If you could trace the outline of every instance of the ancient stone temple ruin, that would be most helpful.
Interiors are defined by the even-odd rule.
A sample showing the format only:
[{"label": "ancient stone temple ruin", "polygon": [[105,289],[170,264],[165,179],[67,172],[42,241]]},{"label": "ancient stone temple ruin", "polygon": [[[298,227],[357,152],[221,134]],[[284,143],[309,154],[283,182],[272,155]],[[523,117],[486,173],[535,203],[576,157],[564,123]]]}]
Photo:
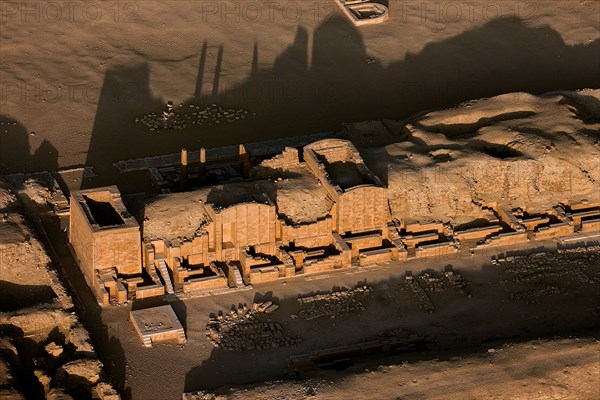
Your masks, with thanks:
[{"label": "ancient stone temple ruin", "polygon": [[[254,178],[248,181],[234,182],[195,191],[163,195],[147,203],[145,210],[144,239],[144,268],[151,270],[157,265],[166,265],[173,277],[175,290],[192,291],[201,289],[253,284],[296,275],[349,267],[354,259],[361,257],[365,261],[398,257],[398,249],[387,240],[389,216],[386,189],[365,165],[357,150],[350,142],[342,140],[322,140],[304,147],[304,162],[300,161],[298,151],[289,147],[279,156],[265,161],[253,169]],[[166,228],[161,221],[170,221],[171,226]]]},{"label": "ancient stone temple ruin", "polygon": [[[480,212],[473,217],[475,223],[455,228],[440,222],[411,222],[407,219],[392,217],[392,193],[368,167],[351,141],[339,139],[323,139],[307,144],[299,149],[288,147],[273,157],[251,162],[250,154],[240,145],[239,157],[224,164],[220,158],[217,166],[209,170],[204,149],[200,151],[197,165],[189,164],[187,151],[182,152],[179,172],[170,186],[176,193],[163,188],[162,194],[146,199],[142,207],[134,212],[142,228],[125,208],[116,186],[72,192],[70,242],[86,278],[102,304],[165,295],[215,293],[284,278],[422,257],[442,256],[467,248],[506,245],[592,231],[600,226],[600,203],[563,201],[546,212],[531,212],[489,199],[475,201]],[[227,178],[207,186],[207,178],[215,169],[231,170]],[[191,174],[196,175],[197,188],[192,190],[189,186]],[[149,173],[163,180],[157,169]]]}]

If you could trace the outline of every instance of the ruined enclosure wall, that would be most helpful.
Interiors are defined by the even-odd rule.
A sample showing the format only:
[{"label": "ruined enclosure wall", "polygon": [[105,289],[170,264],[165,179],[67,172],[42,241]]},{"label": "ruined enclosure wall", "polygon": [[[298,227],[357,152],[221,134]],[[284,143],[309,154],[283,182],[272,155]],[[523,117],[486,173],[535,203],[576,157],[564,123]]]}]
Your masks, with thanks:
[{"label": "ruined enclosure wall", "polygon": [[394,254],[392,249],[382,249],[384,250],[371,251],[361,254],[359,258],[359,266],[366,266],[378,263],[385,263],[389,262],[394,258]]},{"label": "ruined enclosure wall", "polygon": [[492,236],[489,241],[490,242],[480,246],[484,247],[488,245],[496,246],[503,245],[511,245],[526,242],[528,241],[528,237],[527,232],[507,232],[505,233],[501,233],[496,236]]},{"label": "ruined enclosure wall", "polygon": [[262,168],[277,169],[287,169],[299,166],[300,165],[299,161],[298,150],[292,147],[285,147],[281,154],[279,154],[268,160],[264,160],[258,167],[258,169]]},{"label": "ruined enclosure wall", "polygon": [[459,250],[451,243],[437,243],[433,244],[420,246],[416,248],[416,258],[427,257],[441,257],[450,254],[455,253]]},{"label": "ruined enclosure wall", "polygon": [[330,231],[325,235],[317,236],[301,239],[296,239],[295,244],[297,247],[301,247],[310,249],[311,248],[324,247],[329,245],[333,243],[333,239]]},{"label": "ruined enclosure wall", "polygon": [[385,188],[373,186],[366,186],[354,188],[341,195],[339,199],[338,208],[338,232],[342,233],[351,232],[363,232],[375,230],[382,230],[387,226],[388,217],[387,192]]},{"label": "ruined enclosure wall", "polygon": [[461,230],[463,231],[455,231],[453,235],[455,239],[462,240],[474,240],[483,239],[491,235],[502,231],[502,227],[498,225],[491,225],[493,226]]},{"label": "ruined enclosure wall", "polygon": [[211,276],[209,277],[192,278],[185,282],[183,289],[185,293],[196,291],[219,288],[223,288],[227,287],[227,278],[222,276]]},{"label": "ruined enclosure wall", "polygon": [[360,237],[348,238],[344,239],[346,243],[350,246],[352,255],[353,257],[357,257],[361,250],[379,247],[382,245],[382,236],[379,234],[367,234],[369,235],[358,236]]}]

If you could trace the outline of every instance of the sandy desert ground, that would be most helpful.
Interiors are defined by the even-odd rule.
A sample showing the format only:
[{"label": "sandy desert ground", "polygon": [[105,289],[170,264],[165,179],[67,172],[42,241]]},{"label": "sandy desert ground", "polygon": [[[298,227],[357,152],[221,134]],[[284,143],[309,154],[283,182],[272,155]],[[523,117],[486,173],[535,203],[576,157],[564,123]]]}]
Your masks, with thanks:
[{"label": "sandy desert ground", "polygon": [[500,348],[490,348],[471,355],[440,360],[411,362],[406,361],[401,363],[376,367],[365,367],[344,373],[330,373],[330,375],[298,382],[284,382],[278,381],[251,387],[238,388],[221,395],[197,395],[196,399],[225,400],[268,400],[291,399],[336,400],[347,399],[350,392],[355,399],[364,400],[370,399],[393,400],[425,399],[438,400],[456,399],[473,400],[487,399],[494,400],[537,400],[560,399],[565,400],[594,399],[600,397],[600,347],[597,339],[560,339],[556,340],[539,340],[521,343],[504,345]]},{"label": "sandy desert ground", "polygon": [[[546,1],[422,2],[389,1],[390,22],[358,29],[351,25],[331,0],[267,2],[158,0],[49,2],[26,0],[1,2],[0,58],[1,172],[48,169],[84,164],[107,168],[120,159],[178,151],[182,147],[210,147],[269,138],[338,130],[341,122],[381,118],[403,118],[415,112],[454,104],[467,100],[518,91],[539,93],[559,89],[600,88],[600,31],[600,5],[597,1],[561,0]],[[167,101],[205,105],[217,103],[254,112],[253,117],[224,126],[192,126],[183,131],[152,134],[134,119],[148,112],[160,112]]]}]

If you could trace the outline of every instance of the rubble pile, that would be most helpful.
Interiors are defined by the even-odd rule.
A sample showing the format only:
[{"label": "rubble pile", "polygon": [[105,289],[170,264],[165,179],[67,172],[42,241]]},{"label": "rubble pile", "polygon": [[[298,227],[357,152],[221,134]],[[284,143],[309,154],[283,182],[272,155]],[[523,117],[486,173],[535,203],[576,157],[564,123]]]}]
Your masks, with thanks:
[{"label": "rubble pile", "polygon": [[366,310],[364,304],[361,300],[371,295],[373,288],[364,285],[353,289],[346,289],[305,297],[298,298],[298,301],[302,308],[298,313],[300,317],[306,320],[311,320],[323,317],[327,317],[334,318],[338,315],[346,313],[352,313]]},{"label": "rubble pile", "polygon": [[512,282],[516,283],[523,282],[530,282],[542,279],[556,278],[563,282],[570,280],[588,284],[600,282],[600,275],[598,270],[591,279],[586,273],[592,274],[591,267],[596,266],[600,266],[600,251],[589,248],[583,248],[579,249],[560,250],[551,257],[544,253],[539,253],[523,256],[508,257],[504,259],[499,259],[498,263],[504,267],[504,271],[512,275],[512,279],[504,281],[505,283]]},{"label": "rubble pile", "polygon": [[543,297],[558,294],[567,295],[570,291],[577,290],[577,286],[600,283],[600,247],[594,247],[560,250],[553,254],[541,253],[503,258],[497,260],[495,264],[503,266],[503,271],[509,275],[502,283],[506,284],[534,284],[536,289],[519,290],[517,285],[517,291],[510,295],[512,300],[523,301],[527,304],[535,304],[540,302]]},{"label": "rubble pile", "polygon": [[459,294],[464,295],[468,295],[467,288],[468,282],[464,280],[464,279],[460,274],[452,270],[448,270],[443,273],[445,277],[452,286],[456,289]]},{"label": "rubble pile", "polygon": [[207,107],[203,107],[194,104],[190,104],[186,107],[181,103],[178,108],[174,108],[173,102],[168,102],[164,111],[160,114],[152,112],[144,115],[135,119],[135,122],[144,124],[149,128],[151,132],[158,132],[162,130],[184,129],[191,125],[212,125],[224,123],[230,123],[245,119],[248,115],[248,111],[241,109],[232,109],[226,108],[214,103]]},{"label": "rubble pile", "polygon": [[563,290],[556,286],[547,286],[547,287],[539,289],[520,292],[512,293],[510,299],[518,301],[523,301],[527,304],[536,304],[540,303],[541,299],[548,295],[565,293]]},{"label": "rubble pile", "polygon": [[[591,279],[584,273],[581,270],[577,269],[571,272],[573,272],[573,273],[581,283],[587,284],[591,284],[596,282],[596,281],[600,282],[600,280]],[[597,277],[594,278],[598,278],[598,275]]]},{"label": "rubble pile", "polygon": [[193,391],[195,392],[183,393],[182,400],[215,400],[217,399],[216,395],[202,391]]},{"label": "rubble pile", "polygon": [[419,303],[420,308],[432,314],[435,309],[433,304],[423,288],[419,284],[412,275],[405,275],[405,283],[409,291],[413,293],[417,299]]},{"label": "rubble pile", "polygon": [[432,293],[438,293],[442,292],[446,290],[446,285],[443,279],[437,274],[432,271],[426,271],[421,273],[418,277],[420,281],[424,286],[426,290]]},{"label": "rubble pile", "polygon": [[442,274],[431,270],[427,270],[420,273],[417,279],[419,281],[419,285],[426,291],[430,293],[442,293],[450,287],[453,287],[460,295],[468,295],[467,290],[468,282],[458,273],[452,270],[451,267],[446,267]]},{"label": "rubble pile", "polygon": [[263,311],[250,309],[245,305],[234,307],[227,315],[220,312],[215,316],[211,316],[206,328],[208,336],[215,347],[230,351],[262,350],[279,347],[285,347],[297,344],[302,341],[301,337],[288,334],[283,326],[279,323],[270,321],[269,319],[262,319],[261,314],[273,304],[271,304]]},{"label": "rubble pile", "polygon": [[578,247],[569,249],[559,249],[558,252],[560,254],[574,254],[583,253],[589,257],[593,258],[600,259],[600,245],[595,245],[597,246]]}]

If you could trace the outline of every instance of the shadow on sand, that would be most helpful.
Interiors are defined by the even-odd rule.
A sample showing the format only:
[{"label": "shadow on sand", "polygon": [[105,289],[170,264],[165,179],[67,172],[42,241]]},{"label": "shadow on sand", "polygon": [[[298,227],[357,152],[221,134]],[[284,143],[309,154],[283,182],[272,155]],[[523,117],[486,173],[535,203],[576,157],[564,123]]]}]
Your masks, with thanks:
[{"label": "shadow on sand", "polygon": [[226,91],[220,91],[220,61],[223,56],[223,45],[211,50],[217,57],[217,67],[213,77],[206,73],[207,45],[202,46],[194,98],[185,102],[184,107],[191,103],[204,106],[217,102],[227,107],[245,108],[257,114],[253,117],[230,124],[189,128],[183,131],[169,131],[154,134],[141,124],[136,124],[134,118],[151,111],[160,112],[166,101],[153,95],[149,87],[149,64],[113,66],[106,74],[99,102],[87,159],[87,163],[103,173],[117,174],[111,163],[124,159],[177,152],[182,148],[214,147],[301,134],[338,130],[341,122],[383,118],[403,118],[418,111],[449,106],[466,100],[519,91],[538,93],[559,89],[566,90],[600,86],[600,39],[588,45],[567,46],[558,33],[548,26],[528,27],[518,17],[500,18],[451,38],[427,45],[419,54],[407,54],[405,59],[385,67],[375,60],[369,60],[360,32],[343,17],[336,15],[321,23],[313,33],[312,60],[308,65],[309,33],[299,26],[294,41],[275,61],[271,69],[261,69],[258,64],[259,44],[255,45],[250,75],[244,82]]},{"label": "shadow on sand", "polygon": [[0,115],[0,175],[5,174],[23,172],[56,171],[58,168],[58,150],[47,139],[43,139],[39,147],[32,153],[29,139],[30,133],[22,123],[8,116]]}]

